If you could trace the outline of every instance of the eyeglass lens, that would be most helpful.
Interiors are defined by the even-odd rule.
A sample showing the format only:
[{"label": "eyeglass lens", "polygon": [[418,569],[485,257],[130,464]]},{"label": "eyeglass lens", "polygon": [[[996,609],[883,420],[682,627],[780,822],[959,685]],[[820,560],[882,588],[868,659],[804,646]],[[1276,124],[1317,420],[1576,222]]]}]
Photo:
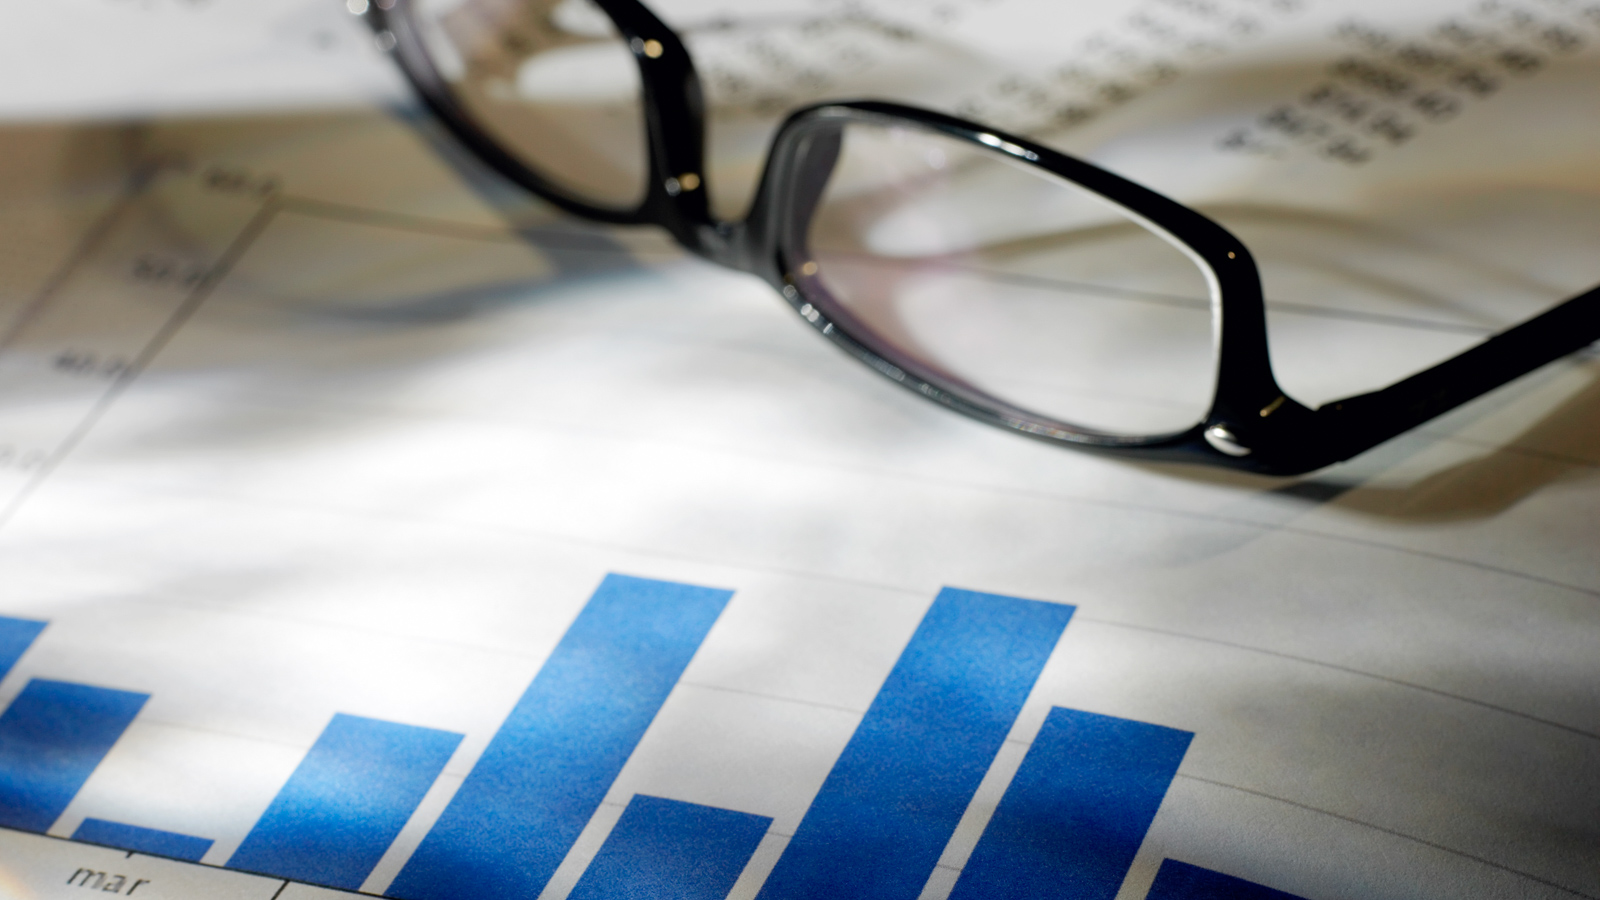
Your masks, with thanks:
[{"label": "eyeglass lens", "polygon": [[640,73],[632,53],[605,14],[589,0],[419,0],[413,4],[418,31],[433,64],[477,123],[528,167],[579,200],[606,208],[631,208],[643,200],[648,174]]},{"label": "eyeglass lens", "polygon": [[1211,400],[1216,368],[1212,295],[1202,265],[1156,231],[1102,197],[1000,151],[915,127],[857,123],[844,126],[842,146],[808,230],[809,300],[885,357],[915,366],[958,393],[982,394],[1046,419],[1119,435],[1144,436],[1184,430],[1204,418]]}]

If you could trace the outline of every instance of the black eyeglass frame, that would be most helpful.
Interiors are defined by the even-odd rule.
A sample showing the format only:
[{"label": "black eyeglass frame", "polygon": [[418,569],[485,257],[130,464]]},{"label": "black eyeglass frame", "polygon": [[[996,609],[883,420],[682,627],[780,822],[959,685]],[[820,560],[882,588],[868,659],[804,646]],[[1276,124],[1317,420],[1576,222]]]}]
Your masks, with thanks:
[{"label": "black eyeglass frame", "polygon": [[[1259,270],[1245,245],[1215,221],[1177,202],[1099,167],[1003,131],[928,110],[877,101],[834,101],[797,110],[784,121],[773,138],[755,197],[743,222],[718,222],[710,212],[705,164],[704,97],[690,56],[681,39],[638,0],[594,0],[632,51],[640,70],[649,173],[644,197],[631,209],[589,204],[523,163],[475,120],[430,59],[412,15],[411,0],[375,0],[363,16],[430,111],[456,139],[495,172],[569,213],[598,222],[663,226],[684,248],[713,262],[756,275],[772,285],[804,319],[843,350],[892,380],[935,402],[980,421],[1063,446],[1140,460],[1198,463],[1271,475],[1299,475],[1349,458],[1600,339],[1600,285],[1445,361],[1377,391],[1333,401],[1313,410],[1287,396],[1273,377]],[[1003,153],[1095,193],[1182,241],[1214,273],[1219,318],[1216,379],[1211,407],[1202,421],[1182,432],[1133,438],[1086,429],[1014,407],[904,357],[854,321],[807,267],[806,234],[845,127],[852,122],[912,126]]]}]

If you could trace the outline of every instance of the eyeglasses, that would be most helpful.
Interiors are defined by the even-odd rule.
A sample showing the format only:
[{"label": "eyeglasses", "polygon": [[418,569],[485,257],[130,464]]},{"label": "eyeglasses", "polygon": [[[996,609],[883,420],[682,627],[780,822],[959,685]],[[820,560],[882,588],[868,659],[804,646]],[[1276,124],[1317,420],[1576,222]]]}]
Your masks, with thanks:
[{"label": "eyeglasses", "polygon": [[764,278],[811,325],[853,357],[917,394],[977,420],[1060,445],[1136,459],[1193,462],[1276,475],[1299,474],[1349,458],[1600,338],[1600,286],[1447,360],[1380,390],[1309,408],[1286,395],[1272,374],[1260,274],[1246,246],[1215,221],[1148,188],[1023,138],[928,110],[882,102],[832,102],[801,109],[783,121],[771,143],[754,198],[743,221],[719,221],[707,197],[704,100],[692,61],[681,39],[637,0],[473,0],[434,7],[417,0],[350,0],[442,125],[491,169],[569,213],[605,223],[659,225],[695,255]]}]

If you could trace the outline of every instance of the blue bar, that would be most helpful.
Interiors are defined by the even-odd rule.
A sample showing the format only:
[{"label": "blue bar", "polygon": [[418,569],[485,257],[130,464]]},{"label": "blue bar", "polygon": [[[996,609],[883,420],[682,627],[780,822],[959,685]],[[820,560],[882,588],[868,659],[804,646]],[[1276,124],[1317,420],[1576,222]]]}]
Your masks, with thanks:
[{"label": "blue bar", "polygon": [[567,900],[725,900],[773,821],[766,817],[644,795],[635,795]]},{"label": "blue bar", "polygon": [[609,574],[582,610],[493,739],[440,818],[392,884],[388,895],[409,900],[535,900],[583,829],[732,594],[728,591]]},{"label": "blue bar", "polygon": [[460,734],[337,713],[227,863],[227,867],[357,891],[391,844],[448,761],[462,738]]},{"label": "blue bar", "polygon": [[913,900],[919,895],[1074,610],[1069,606],[946,588],[938,595],[830,773],[760,894],[760,900],[815,900],[819,898],[871,898],[875,900]]},{"label": "blue bar", "polygon": [[46,626],[46,622],[0,616],[0,679],[9,672]]},{"label": "blue bar", "polygon": [[1155,880],[1145,900],[1303,900],[1300,897],[1227,875],[1175,860],[1165,859],[1158,872]]},{"label": "blue bar", "polygon": [[986,900],[997,897],[1028,897],[1037,900],[1111,900],[1115,897],[1193,736],[1191,732],[1062,708],[1052,709],[956,883],[950,900]]},{"label": "blue bar", "polygon": [[213,840],[86,817],[72,836],[73,840],[152,855],[198,863],[212,845]]},{"label": "blue bar", "polygon": [[0,826],[42,833],[52,825],[139,712],[149,695],[33,678],[0,717]]}]

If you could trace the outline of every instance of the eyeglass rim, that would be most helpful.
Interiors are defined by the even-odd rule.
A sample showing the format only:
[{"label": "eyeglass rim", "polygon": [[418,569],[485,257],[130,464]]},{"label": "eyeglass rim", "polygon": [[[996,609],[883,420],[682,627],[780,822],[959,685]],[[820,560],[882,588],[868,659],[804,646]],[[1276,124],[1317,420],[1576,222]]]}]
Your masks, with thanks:
[{"label": "eyeglass rim", "polygon": [[[773,260],[767,278],[810,323],[874,369],[927,398],[999,427],[1079,448],[1142,452],[1146,455],[1190,460],[1224,454],[1203,435],[1233,408],[1275,393],[1266,356],[1264,308],[1258,275],[1246,247],[1218,224],[1151,190],[1099,168],[1021,138],[964,120],[918,108],[873,101],[823,103],[794,112],[780,127],[772,143],[768,164],[749,217],[752,258]],[[1145,435],[1127,435],[1093,429],[1024,409],[938,373],[817,310],[827,291],[820,279],[804,274],[810,212],[787,200],[801,164],[791,160],[810,138],[857,123],[918,129],[967,143],[982,151],[997,153],[1088,190],[1168,235],[1189,251],[1212,278],[1219,360],[1209,412],[1194,425],[1178,431]]]},{"label": "eyeglass rim", "polygon": [[[783,122],[772,141],[756,195],[743,222],[720,222],[711,215],[705,166],[703,92],[682,39],[638,0],[590,0],[609,17],[640,66],[648,163],[646,193],[634,207],[604,207],[575,196],[522,162],[477,122],[430,59],[412,16],[412,0],[375,0],[363,14],[384,49],[390,51],[424,104],[456,139],[495,172],[567,212],[602,223],[662,226],[688,250],[717,263],[757,275],[773,286],[805,319],[843,350],[915,393],[977,420],[1050,443],[1138,460],[1198,463],[1271,475],[1298,475],[1345,460],[1544,365],[1600,341],[1600,285],[1438,364],[1380,390],[1308,408],[1282,391],[1272,372],[1259,270],[1244,243],[1203,214],[1102,168],[995,128],[915,107],[869,100],[822,103],[796,111]],[[1218,340],[1213,401],[1205,418],[1187,431],[1141,437],[1106,434],[1022,410],[988,395],[975,396],[923,371],[915,362],[873,348],[836,323],[800,313],[807,302],[789,262],[795,255],[793,211],[778,202],[793,175],[795,148],[814,128],[856,117],[904,122],[994,150],[993,139],[1024,150],[1016,161],[1043,168],[1136,212],[1183,242],[1208,264],[1218,281]],[[698,176],[698,188],[670,190],[686,173]]]}]

